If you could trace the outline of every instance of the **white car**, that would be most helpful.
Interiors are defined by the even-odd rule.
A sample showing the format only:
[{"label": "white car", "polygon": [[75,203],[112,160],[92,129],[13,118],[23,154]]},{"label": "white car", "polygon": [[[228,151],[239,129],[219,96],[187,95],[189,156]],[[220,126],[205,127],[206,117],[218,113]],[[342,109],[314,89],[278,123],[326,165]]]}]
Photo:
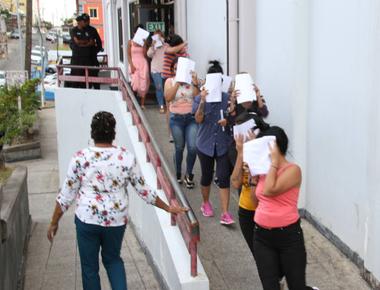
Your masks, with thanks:
[{"label": "white car", "polygon": [[49,32],[46,36],[46,40],[53,42],[55,42],[57,39],[57,34],[54,32]]},{"label": "white car", "polygon": [[6,75],[5,71],[0,71],[0,87],[3,86],[7,85],[6,84]]},{"label": "white car", "polygon": [[41,53],[41,49],[33,49],[31,52],[31,61],[32,65],[36,65],[40,66],[42,65],[42,61],[40,60],[44,59],[44,63],[47,64],[48,60],[48,59],[46,51],[42,50],[42,56]]},{"label": "white car", "polygon": [[47,72],[45,73],[52,74],[53,74],[57,72],[57,69],[56,64],[52,64],[54,63],[50,64],[46,67],[45,71]]},{"label": "white car", "polygon": [[45,88],[47,88],[56,87],[57,81],[57,75],[55,72],[54,74],[48,75],[44,78],[44,84]]}]

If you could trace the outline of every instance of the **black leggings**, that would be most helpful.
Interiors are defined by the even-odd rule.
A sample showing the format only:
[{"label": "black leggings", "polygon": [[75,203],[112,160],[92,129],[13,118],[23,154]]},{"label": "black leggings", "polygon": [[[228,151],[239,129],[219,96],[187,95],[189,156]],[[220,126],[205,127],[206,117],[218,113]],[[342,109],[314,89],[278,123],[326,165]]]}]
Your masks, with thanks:
[{"label": "black leggings", "polygon": [[306,251],[304,243],[303,231],[300,225],[300,219],[297,222],[286,227],[268,230],[255,224],[253,248],[255,253],[255,258],[261,282],[264,290],[280,290],[279,279],[281,275],[281,268],[285,276],[289,290],[305,290],[313,288],[306,286]]},{"label": "black leggings", "polygon": [[210,186],[213,178],[214,164],[216,159],[216,175],[218,179],[218,186],[223,189],[230,187],[230,181],[231,169],[230,162],[228,156],[228,152],[221,156],[216,156],[216,154],[212,157],[204,154],[197,149],[197,153],[200,161],[202,177],[201,178],[201,185],[206,187]]},{"label": "black leggings", "polygon": [[254,255],[253,245],[254,233],[254,225],[255,225],[254,221],[254,217],[255,211],[247,210],[241,207],[239,207],[238,213],[240,226],[243,236],[247,243],[251,251],[252,255]]}]

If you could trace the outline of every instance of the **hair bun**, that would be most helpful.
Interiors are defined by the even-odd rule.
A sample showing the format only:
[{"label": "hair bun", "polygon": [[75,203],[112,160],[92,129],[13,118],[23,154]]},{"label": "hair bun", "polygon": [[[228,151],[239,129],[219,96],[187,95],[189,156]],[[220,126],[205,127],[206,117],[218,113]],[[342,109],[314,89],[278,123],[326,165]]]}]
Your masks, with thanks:
[{"label": "hair bun", "polygon": [[214,66],[220,66],[220,62],[217,60],[210,60],[209,63],[210,64]]}]

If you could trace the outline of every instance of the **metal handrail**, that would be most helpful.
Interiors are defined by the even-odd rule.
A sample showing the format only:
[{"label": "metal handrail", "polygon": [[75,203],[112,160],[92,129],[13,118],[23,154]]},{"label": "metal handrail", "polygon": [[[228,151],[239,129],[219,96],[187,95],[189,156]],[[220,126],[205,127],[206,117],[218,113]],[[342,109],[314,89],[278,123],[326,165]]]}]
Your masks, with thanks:
[{"label": "metal handrail", "polygon": [[[137,111],[142,123],[147,131],[150,137],[150,141],[152,144],[161,161],[161,165],[164,169],[174,190],[182,205],[189,208],[187,215],[191,224],[198,224],[197,219],[187,199],[174,176],[171,171],[169,166],[165,159],[155,138],[154,137],[152,130],[135,96],[129,85],[127,87],[128,93],[136,110]],[[124,74],[120,74],[123,81],[127,84]],[[122,71],[119,69],[120,73]]]},{"label": "metal handrail", "polygon": [[[68,65],[62,65],[62,58],[57,66],[58,70],[58,82],[63,81],[69,77],[70,81],[85,82],[88,89],[88,83],[93,82],[102,81],[102,83],[117,84],[126,101],[128,110],[132,115],[132,119],[138,130],[141,139],[148,140],[146,144],[147,153],[147,157],[154,160],[149,160],[156,165],[157,178],[169,200],[171,204],[179,202],[180,205],[189,209],[184,215],[175,216],[171,215],[172,225],[175,225],[177,221],[181,233],[185,241],[189,241],[188,248],[191,258],[191,276],[197,276],[197,244],[200,240],[200,236],[199,223],[186,197],[173,174],[153,134],[153,132],[125,76],[120,68],[115,68],[109,67],[105,68],[99,67],[92,67]],[[93,77],[88,76],[88,69],[117,71],[117,81],[115,78]],[[63,68],[77,68],[85,70],[85,76],[62,76]],[[167,182],[159,177],[161,171],[161,167],[173,191],[166,192],[162,184]],[[151,148],[149,144],[150,142],[155,152],[149,152],[148,148]],[[124,94],[123,86],[127,93]]]}]

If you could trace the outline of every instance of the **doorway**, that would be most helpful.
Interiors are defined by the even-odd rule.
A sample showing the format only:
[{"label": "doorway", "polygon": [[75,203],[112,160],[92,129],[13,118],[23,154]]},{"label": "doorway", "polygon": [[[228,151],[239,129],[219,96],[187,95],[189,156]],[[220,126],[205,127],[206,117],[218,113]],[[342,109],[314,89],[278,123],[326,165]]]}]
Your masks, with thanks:
[{"label": "doorway", "polygon": [[130,22],[130,34],[132,37],[134,28],[141,23],[149,32],[153,32],[157,29],[160,29],[164,34],[167,37],[174,32],[174,1],[160,0],[139,0],[141,1],[136,1],[129,4]]}]

